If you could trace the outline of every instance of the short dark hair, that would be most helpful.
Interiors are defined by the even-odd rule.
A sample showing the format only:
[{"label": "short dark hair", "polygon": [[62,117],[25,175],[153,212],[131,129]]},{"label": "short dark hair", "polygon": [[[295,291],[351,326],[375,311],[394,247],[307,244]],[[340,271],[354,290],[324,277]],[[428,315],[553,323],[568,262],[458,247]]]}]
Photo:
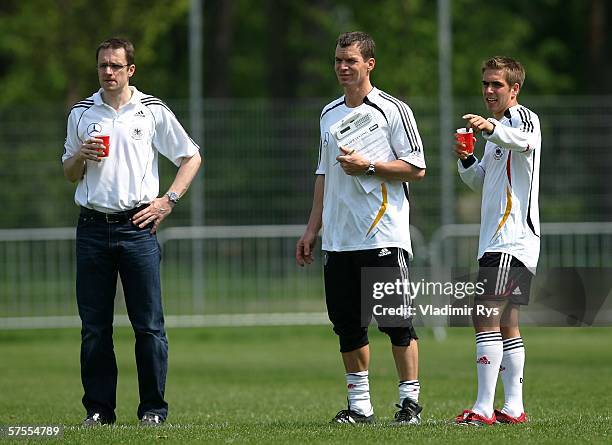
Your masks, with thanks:
[{"label": "short dark hair", "polygon": [[367,60],[375,57],[375,43],[371,36],[364,32],[347,32],[340,34],[336,41],[336,45],[343,48],[356,44],[364,60]]},{"label": "short dark hair", "polygon": [[99,52],[103,49],[119,49],[124,48],[126,56],[127,64],[130,65],[134,64],[135,57],[134,56],[134,46],[129,40],[118,38],[111,38],[101,42],[96,51],[96,62],[98,59]]},{"label": "short dark hair", "polygon": [[510,86],[518,83],[521,88],[525,79],[525,72],[524,68],[520,62],[509,57],[499,56],[495,56],[483,62],[481,71],[483,74],[485,70],[499,70],[503,71],[505,79]]}]

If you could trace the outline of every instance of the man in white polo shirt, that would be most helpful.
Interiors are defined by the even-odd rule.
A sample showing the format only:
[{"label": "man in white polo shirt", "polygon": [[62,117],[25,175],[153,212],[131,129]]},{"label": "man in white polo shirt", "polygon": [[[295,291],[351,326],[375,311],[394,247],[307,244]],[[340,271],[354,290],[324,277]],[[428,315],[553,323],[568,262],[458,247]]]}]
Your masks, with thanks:
[{"label": "man in white polo shirt", "polygon": [[[113,348],[112,329],[117,276],[121,278],[128,314],[136,336],[135,351],[138,375],[140,400],[137,414],[142,425],[158,425],[166,419],[168,407],[164,397],[167,368],[167,343],[161,299],[160,272],[161,253],[155,233],[160,223],[169,215],[181,196],[185,194],[201,163],[199,148],[190,138],[169,108],[159,99],[141,92],[128,84],[135,71],[133,44],[126,40],[113,38],[100,43],[96,53],[98,78],[102,89],[74,105],[68,117],[67,134],[62,160],[65,178],[77,184],[75,202],[81,209],[77,230],[77,304],[82,322],[81,375],[84,392],[82,401],[87,413],[84,426],[114,423],[115,419],[117,376],[117,366]],[[159,197],[158,152],[178,166],[176,177],[166,192]],[[102,157],[103,135],[111,136],[108,156]]]},{"label": "man in white polo shirt", "polygon": [[[314,246],[318,232],[323,227],[324,274],[327,311],[338,337],[345,369],[348,394],[348,408],[338,412],[332,423],[370,423],[374,421],[374,410],[370,401],[369,382],[369,353],[368,323],[375,315],[380,330],[389,336],[399,379],[399,406],[394,419],[397,425],[412,425],[420,423],[420,419],[417,336],[409,317],[387,318],[371,311],[371,278],[385,278],[382,282],[408,279],[408,261],[412,256],[409,226],[408,182],[421,180],[426,173],[422,142],[412,112],[406,104],[371,85],[370,75],[375,66],[373,38],[362,32],[351,32],[340,35],[336,42],[335,57],[336,76],[344,91],[343,96],[324,107],[320,121],[320,150],[312,209],[306,230],[296,245],[296,261],[301,266],[312,263]],[[390,146],[389,160],[377,162],[351,147],[338,144],[330,129],[356,111],[369,118],[368,129],[381,131]],[[409,293],[380,300],[388,308],[410,306]],[[366,189],[362,186],[366,181],[374,185]]]}]

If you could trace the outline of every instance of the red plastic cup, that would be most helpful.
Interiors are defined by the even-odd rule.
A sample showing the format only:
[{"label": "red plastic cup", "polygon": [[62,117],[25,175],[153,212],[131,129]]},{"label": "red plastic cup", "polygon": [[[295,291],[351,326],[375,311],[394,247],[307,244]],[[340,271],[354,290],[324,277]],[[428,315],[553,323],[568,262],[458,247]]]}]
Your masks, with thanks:
[{"label": "red plastic cup", "polygon": [[456,131],[456,137],[457,141],[465,145],[465,150],[468,154],[472,154],[474,150],[474,143],[476,140],[473,134],[473,128],[468,129],[464,128],[458,128]]},{"label": "red plastic cup", "polygon": [[107,157],[109,156],[110,142],[110,136],[108,135],[100,135],[95,137],[102,139],[104,147],[103,151],[99,154],[99,157]]}]

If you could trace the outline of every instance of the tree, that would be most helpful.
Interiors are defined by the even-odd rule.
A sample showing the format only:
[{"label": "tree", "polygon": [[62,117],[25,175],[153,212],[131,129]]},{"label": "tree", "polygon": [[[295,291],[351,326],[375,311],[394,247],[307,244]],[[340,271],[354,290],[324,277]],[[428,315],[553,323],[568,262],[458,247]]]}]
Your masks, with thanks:
[{"label": "tree", "polygon": [[94,3],[84,0],[7,0],[2,3],[0,19],[0,58],[5,68],[1,75],[4,91],[0,98],[0,106],[19,103],[32,103],[64,101],[68,107],[98,88],[95,66],[95,49],[102,40],[112,36],[124,36],[136,44],[136,56],[139,68],[148,71],[147,66],[156,66],[157,47],[168,34],[169,29],[179,20],[185,20],[188,4],[188,0],[136,0],[128,2],[117,2],[110,0],[100,0]]}]

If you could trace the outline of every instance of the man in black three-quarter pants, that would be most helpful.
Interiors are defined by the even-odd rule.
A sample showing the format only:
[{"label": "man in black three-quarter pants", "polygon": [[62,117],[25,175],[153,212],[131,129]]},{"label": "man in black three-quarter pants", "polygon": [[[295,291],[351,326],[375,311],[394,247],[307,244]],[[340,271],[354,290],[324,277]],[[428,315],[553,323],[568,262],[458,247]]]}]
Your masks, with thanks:
[{"label": "man in black three-quarter pants", "polygon": [[[383,281],[408,280],[408,261],[412,256],[409,228],[408,182],[421,180],[425,174],[425,164],[421,139],[411,110],[405,103],[371,85],[370,74],[375,67],[374,50],[375,44],[371,37],[361,32],[350,32],[338,36],[335,52],[335,72],[345,94],[323,108],[320,123],[320,150],[312,209],[307,228],[296,247],[296,261],[301,265],[313,263],[312,253],[319,230],[323,227],[323,257],[327,309],[334,331],[338,336],[345,369],[348,392],[348,408],[339,412],[332,421],[339,423],[366,423],[374,420],[374,412],[370,400],[368,376],[369,358],[368,323],[372,316],[371,298],[362,306],[360,297],[372,291],[372,280],[384,277]],[[399,425],[420,423],[417,336],[409,317],[382,317],[376,317],[380,330],[389,335],[399,378],[399,409],[394,419]],[[356,112],[370,119],[368,127],[371,131],[381,128],[390,145],[389,158],[386,162],[369,158],[365,151],[338,144],[331,127]],[[408,293],[398,293],[385,306],[410,305]],[[372,278],[365,268],[384,268]]]}]

